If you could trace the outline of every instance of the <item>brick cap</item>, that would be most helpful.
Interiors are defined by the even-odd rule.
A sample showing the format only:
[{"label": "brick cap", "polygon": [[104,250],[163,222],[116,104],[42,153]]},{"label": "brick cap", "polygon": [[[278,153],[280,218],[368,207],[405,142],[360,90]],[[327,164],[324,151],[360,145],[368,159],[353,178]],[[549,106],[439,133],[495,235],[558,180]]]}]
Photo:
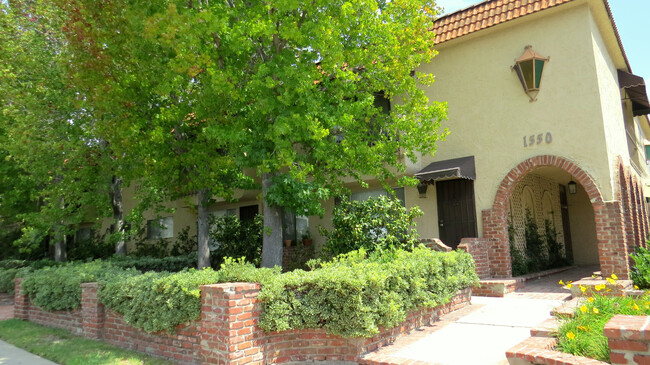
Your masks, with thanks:
[{"label": "brick cap", "polygon": [[99,285],[98,282],[90,282],[86,283],[82,283],[81,286],[80,284],[81,288],[98,288]]},{"label": "brick cap", "polygon": [[650,316],[614,315],[606,324],[603,331],[606,336],[611,339],[650,339]]},{"label": "brick cap", "polygon": [[227,293],[234,293],[246,291],[251,290],[260,290],[262,286],[258,283],[236,282],[225,283],[204,285],[200,286],[200,291],[211,291]]}]

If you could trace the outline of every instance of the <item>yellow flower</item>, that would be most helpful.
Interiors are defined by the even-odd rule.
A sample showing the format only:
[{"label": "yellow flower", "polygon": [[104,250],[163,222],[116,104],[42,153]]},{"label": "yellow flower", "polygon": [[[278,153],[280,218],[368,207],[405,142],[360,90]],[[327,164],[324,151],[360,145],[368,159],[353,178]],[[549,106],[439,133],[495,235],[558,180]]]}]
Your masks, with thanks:
[{"label": "yellow flower", "polygon": [[560,285],[564,286],[565,284],[562,279],[561,281],[560,279],[559,284]]},{"label": "yellow flower", "polygon": [[606,285],[604,284],[597,284],[599,285],[595,285],[594,288],[597,291],[599,291],[606,288]]},{"label": "yellow flower", "polygon": [[593,302],[594,300],[594,298],[593,297],[589,297],[587,300],[590,302]]},{"label": "yellow flower", "polygon": [[613,280],[618,280],[618,277],[614,274],[612,274],[611,277]]},{"label": "yellow flower", "polygon": [[573,284],[570,283],[565,286],[569,289],[571,289],[573,286]]},{"label": "yellow flower", "polygon": [[606,278],[606,281],[611,284],[615,284],[616,282],[617,281],[611,278]]},{"label": "yellow flower", "polygon": [[638,311],[640,308],[635,302],[632,307],[635,311]]},{"label": "yellow flower", "polygon": [[586,313],[588,311],[588,307],[587,309],[586,305],[582,305],[580,308],[580,310],[582,313]]},{"label": "yellow flower", "polygon": [[637,290],[639,290],[639,287],[636,285],[634,285],[634,289]]},{"label": "yellow flower", "polygon": [[587,291],[587,287],[586,287],[582,285],[580,285],[580,288],[583,293]]},{"label": "yellow flower", "polygon": [[599,312],[600,311],[596,308],[593,308],[593,313],[598,314]]},{"label": "yellow flower", "polygon": [[573,340],[575,338],[575,334],[574,333],[570,331],[570,332],[567,333],[566,336],[568,339]]}]

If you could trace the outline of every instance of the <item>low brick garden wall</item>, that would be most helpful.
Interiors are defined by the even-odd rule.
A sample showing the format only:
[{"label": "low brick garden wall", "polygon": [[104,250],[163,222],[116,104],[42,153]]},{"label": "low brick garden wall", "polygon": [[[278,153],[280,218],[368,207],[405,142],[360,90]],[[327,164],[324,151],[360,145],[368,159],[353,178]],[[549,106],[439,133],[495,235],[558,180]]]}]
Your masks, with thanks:
[{"label": "low brick garden wall", "polygon": [[278,332],[265,332],[257,326],[261,311],[261,306],[257,298],[260,291],[259,283],[227,283],[201,286],[201,315],[199,320],[177,327],[175,334],[159,333],[150,334],[134,328],[125,323],[119,315],[105,308],[97,299],[98,283],[82,283],[82,308],[71,311],[46,312],[31,303],[21,290],[22,279],[16,279],[14,313],[16,317],[48,326],[62,328],[89,338],[104,340],[117,346],[177,361],[184,364],[232,364],[237,365],[251,363],[259,364],[313,361],[334,361],[346,363],[358,363],[362,355],[394,341],[397,336],[438,320],[441,315],[469,305],[471,294],[470,288],[461,291],[446,304],[435,308],[422,309],[409,313],[405,322],[394,328],[380,329],[380,333],[371,338],[345,338],[328,334],[324,329],[295,330]]}]

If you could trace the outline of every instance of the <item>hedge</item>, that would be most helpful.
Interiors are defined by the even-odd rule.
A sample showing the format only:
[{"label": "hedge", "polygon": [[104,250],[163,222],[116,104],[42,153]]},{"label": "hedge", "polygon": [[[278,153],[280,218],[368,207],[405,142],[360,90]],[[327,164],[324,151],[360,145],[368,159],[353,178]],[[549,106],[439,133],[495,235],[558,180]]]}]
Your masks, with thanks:
[{"label": "hedge", "polygon": [[61,266],[46,267],[27,274],[22,284],[23,290],[34,304],[47,311],[60,310],[71,310],[81,307],[81,291],[80,284],[88,282],[99,282],[102,286],[109,280],[121,281],[130,276],[140,275],[141,273],[134,269],[124,269],[113,266],[109,263],[98,260],[87,263],[72,262]]},{"label": "hedge", "polygon": [[218,271],[210,269],[199,270],[191,269],[177,273],[159,272],[140,273],[133,269],[122,269],[109,262],[96,262],[43,269],[30,274],[24,281],[24,288],[34,303],[46,310],[72,309],[79,306],[81,297],[79,285],[83,282],[98,281],[100,285],[99,300],[109,308],[124,316],[125,321],[131,325],[149,332],[167,331],[173,332],[178,325],[199,319],[201,307],[199,286],[206,284],[238,281],[260,283],[262,287],[259,299],[263,308],[259,326],[266,331],[277,331],[305,328],[325,328],[329,333],[350,337],[370,337],[379,332],[379,327],[392,327],[405,320],[407,312],[422,307],[433,307],[447,303],[458,290],[469,287],[478,281],[471,256],[464,252],[440,253],[421,246],[410,252],[399,250],[373,254],[368,258],[364,250],[355,251],[319,265],[312,271],[298,270],[283,274],[277,269],[259,269],[248,263],[227,259]]}]

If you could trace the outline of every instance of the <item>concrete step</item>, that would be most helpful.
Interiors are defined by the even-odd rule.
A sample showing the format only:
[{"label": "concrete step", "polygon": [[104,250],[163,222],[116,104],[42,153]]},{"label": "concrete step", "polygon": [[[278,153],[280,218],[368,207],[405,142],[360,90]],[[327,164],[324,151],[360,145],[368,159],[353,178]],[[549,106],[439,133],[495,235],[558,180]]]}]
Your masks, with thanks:
[{"label": "concrete step", "polygon": [[558,321],[554,318],[550,318],[536,326],[530,330],[531,336],[536,337],[554,337],[557,332],[559,325]]},{"label": "concrete step", "polygon": [[581,303],[582,298],[573,298],[562,305],[553,309],[550,314],[553,316],[569,317],[572,318],[574,315],[575,309],[579,307]]}]

